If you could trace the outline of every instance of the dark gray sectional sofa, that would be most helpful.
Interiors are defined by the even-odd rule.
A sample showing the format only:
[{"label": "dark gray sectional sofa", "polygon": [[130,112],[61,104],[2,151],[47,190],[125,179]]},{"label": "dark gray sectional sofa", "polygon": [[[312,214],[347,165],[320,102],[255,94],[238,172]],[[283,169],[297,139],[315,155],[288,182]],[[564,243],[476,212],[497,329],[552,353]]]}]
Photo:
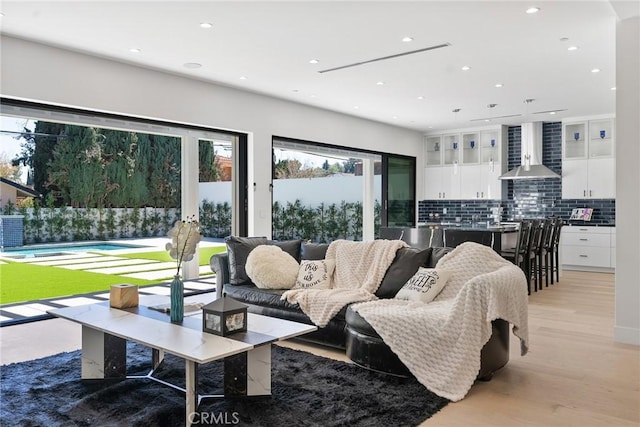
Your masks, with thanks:
[{"label": "dark gray sectional sofa", "polygon": [[[262,289],[255,286],[248,277],[244,269],[244,264],[250,251],[259,245],[268,244],[279,246],[299,261],[304,259],[315,260],[324,258],[329,244],[310,243],[296,240],[278,242],[259,237],[242,238],[233,236],[226,239],[228,252],[211,256],[210,265],[217,277],[217,298],[224,294],[248,305],[248,312],[310,324],[311,320],[297,306],[280,299],[285,290]],[[370,369],[398,375],[410,375],[407,369],[369,324],[347,305],[324,327],[299,339],[346,350],[347,356],[356,363]],[[388,269],[376,294],[380,298],[393,298],[403,285],[413,276],[420,266],[427,267],[434,267],[440,258],[450,251],[450,248],[439,247],[422,249],[412,248],[399,249],[394,260]],[[499,318],[493,322],[493,335],[482,351],[479,378],[490,378],[493,373],[508,362],[509,354],[509,324]]]}]

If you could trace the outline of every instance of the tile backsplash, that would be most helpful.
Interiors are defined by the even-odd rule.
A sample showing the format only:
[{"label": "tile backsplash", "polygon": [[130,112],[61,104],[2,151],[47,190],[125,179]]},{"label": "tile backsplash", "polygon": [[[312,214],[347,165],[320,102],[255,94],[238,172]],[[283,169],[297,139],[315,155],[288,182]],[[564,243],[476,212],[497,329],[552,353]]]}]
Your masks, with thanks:
[{"label": "tile backsplash", "polygon": [[[525,218],[544,218],[550,216],[557,216],[568,221],[573,208],[589,207],[594,209],[591,225],[615,224],[615,199],[591,199],[587,200],[571,199],[562,199],[561,179],[535,179],[529,180],[508,181],[506,200],[423,200],[419,202],[418,222],[434,221],[428,214],[438,214],[440,221],[454,221],[459,220],[464,222],[483,221],[487,220],[493,207],[503,207],[503,220],[509,220]],[[543,123],[543,164],[558,174],[562,174],[562,122]],[[520,165],[520,156],[521,130],[520,126],[513,126],[508,128],[508,171]]]}]

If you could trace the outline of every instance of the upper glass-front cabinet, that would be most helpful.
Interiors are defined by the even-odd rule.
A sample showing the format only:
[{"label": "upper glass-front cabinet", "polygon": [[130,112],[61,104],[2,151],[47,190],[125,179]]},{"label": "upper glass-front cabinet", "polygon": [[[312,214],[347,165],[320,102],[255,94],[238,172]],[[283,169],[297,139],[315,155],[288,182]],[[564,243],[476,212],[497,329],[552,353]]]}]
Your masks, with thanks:
[{"label": "upper glass-front cabinet", "polygon": [[563,159],[567,160],[574,159],[613,157],[614,153],[614,118],[608,118],[606,119],[601,119],[585,121],[567,122],[563,124]]},{"label": "upper glass-front cabinet", "polygon": [[451,134],[442,136],[443,152],[444,156],[443,160],[443,164],[448,165],[453,165],[459,163],[460,154],[460,134]]},{"label": "upper glass-front cabinet", "polygon": [[567,123],[563,125],[564,159],[579,159],[587,157],[587,122],[578,122],[574,123]]},{"label": "upper glass-front cabinet", "polygon": [[500,128],[478,131],[470,131],[440,135],[425,136],[425,166],[454,165],[491,165],[495,163],[499,164],[502,160],[501,158],[502,130]]},{"label": "upper glass-front cabinet", "polygon": [[426,139],[425,155],[426,159],[426,166],[435,166],[443,164],[442,163],[441,136],[427,136]]},{"label": "upper glass-front cabinet", "polygon": [[501,161],[500,156],[500,132],[496,130],[497,131],[483,131],[481,135],[481,164],[493,164]]},{"label": "upper glass-front cabinet", "polygon": [[597,120],[589,121],[589,157],[593,158],[596,157],[612,157],[614,154],[614,134],[614,129],[613,119],[606,119],[604,120]]},{"label": "upper glass-front cabinet", "polygon": [[462,164],[478,164],[480,161],[480,133],[462,133]]}]

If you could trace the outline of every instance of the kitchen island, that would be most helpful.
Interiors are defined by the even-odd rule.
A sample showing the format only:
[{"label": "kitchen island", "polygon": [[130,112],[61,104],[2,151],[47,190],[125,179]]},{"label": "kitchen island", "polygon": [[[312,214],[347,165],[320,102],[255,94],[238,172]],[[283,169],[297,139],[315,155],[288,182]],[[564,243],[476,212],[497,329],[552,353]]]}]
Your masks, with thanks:
[{"label": "kitchen island", "polygon": [[505,248],[515,248],[519,233],[519,223],[489,224],[485,223],[443,222],[431,223],[420,223],[415,227],[380,227],[380,238],[387,239],[398,239],[407,242],[411,247],[422,248],[442,246],[455,247],[466,241],[473,241],[493,248],[498,254]]}]

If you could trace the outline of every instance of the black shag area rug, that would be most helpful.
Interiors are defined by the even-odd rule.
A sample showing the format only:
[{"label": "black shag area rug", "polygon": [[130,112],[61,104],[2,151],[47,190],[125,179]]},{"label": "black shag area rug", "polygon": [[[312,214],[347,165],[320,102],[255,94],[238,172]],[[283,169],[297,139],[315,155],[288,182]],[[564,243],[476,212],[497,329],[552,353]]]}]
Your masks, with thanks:
[{"label": "black shag area rug", "polygon": [[[432,393],[412,378],[400,378],[372,372],[351,364],[320,357],[305,352],[274,346],[272,353],[272,397],[204,400],[192,418],[194,425],[281,426],[377,426],[384,425],[415,426],[442,409],[449,401]],[[84,381],[80,379],[80,350],[22,363],[0,366],[0,425],[5,426],[181,426],[185,425],[185,399],[183,393],[149,380],[126,380],[118,382]],[[199,367],[199,389],[201,393],[220,394],[223,375],[222,362],[215,362]],[[128,375],[146,374],[151,366],[149,349],[133,344],[128,344]],[[184,361],[168,354],[157,377],[180,386],[184,386]]]}]

